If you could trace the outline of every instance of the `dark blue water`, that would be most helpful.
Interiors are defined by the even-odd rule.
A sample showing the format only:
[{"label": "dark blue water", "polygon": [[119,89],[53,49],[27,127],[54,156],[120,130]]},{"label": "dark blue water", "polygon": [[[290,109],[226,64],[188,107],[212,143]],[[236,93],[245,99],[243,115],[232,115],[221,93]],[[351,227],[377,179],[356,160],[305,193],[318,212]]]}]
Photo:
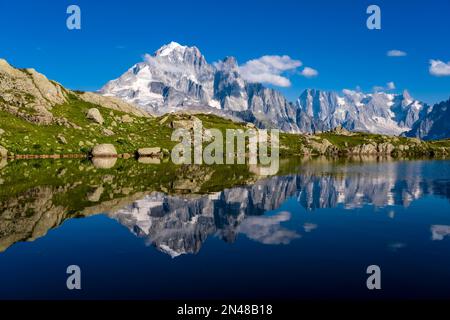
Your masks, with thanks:
[{"label": "dark blue water", "polygon": [[[327,162],[309,163],[299,167],[299,173],[261,179],[251,185],[232,188],[209,195],[169,195],[153,192],[113,210],[83,218],[66,220],[57,228],[49,229],[46,235],[32,241],[14,243],[0,254],[0,298],[79,298],[158,299],[271,298],[308,299],[344,298],[363,299],[450,298],[450,161],[426,161],[373,162],[361,164],[331,164]],[[70,265],[81,266],[82,291],[69,291],[66,287],[66,268]],[[366,286],[366,267],[377,264],[381,269],[381,291],[369,291]]]}]

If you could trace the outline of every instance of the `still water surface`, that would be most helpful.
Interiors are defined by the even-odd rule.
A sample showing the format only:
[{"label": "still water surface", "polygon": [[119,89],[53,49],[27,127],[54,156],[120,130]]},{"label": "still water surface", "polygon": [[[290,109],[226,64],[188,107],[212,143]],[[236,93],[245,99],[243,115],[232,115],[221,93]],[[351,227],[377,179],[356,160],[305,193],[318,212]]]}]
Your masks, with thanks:
[{"label": "still water surface", "polygon": [[[176,167],[169,164],[142,164],[132,160],[122,160],[108,166],[75,160],[40,160],[11,162],[0,168],[0,298],[88,298],[142,299],[283,298],[321,299],[328,298],[450,298],[450,160],[413,160],[395,161],[387,159],[337,160],[316,159],[300,161],[285,161],[278,176],[268,177],[255,176],[248,167]],[[382,268],[382,291],[373,292],[366,289],[366,267],[376,264]],[[77,264],[82,270],[82,291],[69,291],[66,287],[66,267]]]}]

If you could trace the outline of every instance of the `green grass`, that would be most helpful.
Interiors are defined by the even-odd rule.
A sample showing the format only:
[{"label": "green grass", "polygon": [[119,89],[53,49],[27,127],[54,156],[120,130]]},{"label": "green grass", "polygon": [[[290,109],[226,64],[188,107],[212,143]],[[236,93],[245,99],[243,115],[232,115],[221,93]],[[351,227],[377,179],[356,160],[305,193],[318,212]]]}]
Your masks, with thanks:
[{"label": "green grass", "polygon": [[[39,155],[46,154],[87,154],[96,144],[110,143],[114,145],[119,153],[134,153],[137,149],[145,147],[159,147],[170,151],[177,142],[171,140],[172,130],[169,125],[176,118],[185,118],[189,116],[171,115],[155,118],[150,118],[131,116],[135,120],[131,123],[122,123],[121,118],[125,113],[106,108],[81,100],[76,93],[65,91],[69,101],[62,105],[53,107],[51,111],[56,118],[64,118],[81,129],[57,125],[38,125],[25,120],[0,109],[0,128],[6,131],[0,138],[0,145],[6,148],[10,153]],[[356,133],[351,136],[340,135],[333,132],[327,132],[316,135],[314,140],[320,143],[326,139],[343,153],[349,148],[364,144],[389,142],[397,148],[401,145],[411,146],[409,153],[413,154],[442,152],[442,148],[450,148],[450,140],[423,143],[419,146],[411,139],[400,137],[394,137],[365,133]],[[280,133],[280,155],[283,157],[304,155],[305,150],[311,149],[308,141],[311,137],[296,134]],[[236,122],[213,115],[196,115],[203,123],[203,128],[213,128],[221,130],[225,137],[225,129],[248,129],[245,123]],[[98,108],[104,119],[104,125],[99,125],[86,118],[86,112],[91,108]],[[104,134],[105,128],[113,131],[115,135],[109,136]],[[58,139],[58,135],[62,135],[68,143],[64,144]],[[22,110],[27,107],[21,106]],[[167,120],[162,123],[163,118]]]},{"label": "green grass", "polygon": [[[133,117],[134,123],[123,123],[119,120],[125,113],[105,108],[71,97],[68,103],[53,108],[52,113],[57,117],[63,117],[82,129],[79,129],[56,125],[38,125],[14,116],[7,112],[0,110],[0,126],[5,132],[0,138],[0,144],[14,154],[68,154],[85,153],[97,144],[106,143],[113,143],[119,153],[132,153],[136,150],[143,147],[152,147],[171,148],[175,143],[170,141],[171,129],[166,126],[159,125],[157,119]],[[87,110],[94,107],[99,109],[106,122],[101,126],[87,119],[85,115]],[[104,128],[110,128],[115,134],[110,137],[103,134]],[[60,133],[66,140],[68,144],[63,144],[56,138]],[[116,125],[112,127],[114,121]]]}]

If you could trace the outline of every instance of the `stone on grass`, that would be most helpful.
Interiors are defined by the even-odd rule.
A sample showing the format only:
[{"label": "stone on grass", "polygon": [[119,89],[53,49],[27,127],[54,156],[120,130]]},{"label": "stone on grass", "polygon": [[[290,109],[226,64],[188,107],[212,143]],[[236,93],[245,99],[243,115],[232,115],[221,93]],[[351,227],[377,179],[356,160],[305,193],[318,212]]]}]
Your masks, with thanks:
[{"label": "stone on grass", "polygon": [[108,129],[104,128],[106,129],[103,129],[103,135],[108,136],[113,136],[115,134],[112,130]]},{"label": "stone on grass", "polygon": [[121,122],[124,123],[131,123],[133,122],[133,118],[126,114],[121,117]]},{"label": "stone on grass", "polygon": [[90,109],[89,109],[86,115],[87,119],[94,121],[94,122],[102,125],[104,122],[104,120],[100,112],[97,108],[92,108]]},{"label": "stone on grass", "polygon": [[0,146],[0,158],[6,158],[8,154],[8,150],[2,146]]}]

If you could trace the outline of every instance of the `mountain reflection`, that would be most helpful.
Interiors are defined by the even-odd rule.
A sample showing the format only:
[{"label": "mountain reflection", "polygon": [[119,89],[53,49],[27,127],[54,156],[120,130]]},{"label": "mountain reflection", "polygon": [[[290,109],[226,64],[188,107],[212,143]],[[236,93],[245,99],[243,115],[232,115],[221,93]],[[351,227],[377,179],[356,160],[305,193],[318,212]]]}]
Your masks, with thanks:
[{"label": "mountain reflection", "polygon": [[[312,210],[342,206],[346,211],[368,205],[380,207],[397,205],[407,207],[415,200],[429,194],[450,198],[450,180],[432,180],[429,169],[425,162],[417,162],[391,162],[357,166],[337,166],[328,164],[320,166],[316,163],[306,164],[301,167],[302,174],[273,177],[258,181],[250,186],[237,187],[212,194],[197,197],[189,196],[170,196],[160,193],[153,193],[117,211],[109,213],[109,217],[116,219],[138,236],[146,238],[148,243],[173,257],[189,253],[193,254],[197,253],[208,236],[215,235],[227,242],[233,242],[240,233],[255,241],[270,245],[279,244],[287,244],[301,236],[296,231],[283,228],[282,223],[290,220],[291,213],[283,211],[274,215],[264,216],[264,212],[276,210],[289,198],[293,198],[307,210]],[[450,233],[450,227],[436,226],[432,229],[433,239],[439,240]],[[304,224],[304,232],[312,232],[318,227],[313,224]]]},{"label": "mountain reflection", "polygon": [[[353,162],[319,159],[292,163],[281,169],[281,175],[272,177],[257,177],[245,168],[182,167],[124,162],[118,162],[113,170],[86,163],[54,163],[45,166],[38,162],[7,164],[0,172],[0,253],[18,241],[31,241],[45,235],[49,229],[57,227],[66,219],[103,213],[125,226],[138,237],[142,237],[149,244],[173,257],[198,253],[208,237],[216,236],[227,242],[234,242],[240,234],[252,240],[268,245],[286,245],[301,237],[301,233],[314,232],[319,226],[307,222],[295,230],[288,229],[284,224],[291,220],[295,212],[277,211],[289,198],[296,201],[308,211],[338,207],[349,210],[369,205],[376,207],[397,206],[407,207],[414,201],[427,195],[450,198],[449,161],[359,161]],[[450,226],[430,226],[433,240],[441,240],[450,234]],[[441,178],[436,180],[436,172],[441,173]],[[393,243],[392,248],[397,249],[401,246]]]}]

